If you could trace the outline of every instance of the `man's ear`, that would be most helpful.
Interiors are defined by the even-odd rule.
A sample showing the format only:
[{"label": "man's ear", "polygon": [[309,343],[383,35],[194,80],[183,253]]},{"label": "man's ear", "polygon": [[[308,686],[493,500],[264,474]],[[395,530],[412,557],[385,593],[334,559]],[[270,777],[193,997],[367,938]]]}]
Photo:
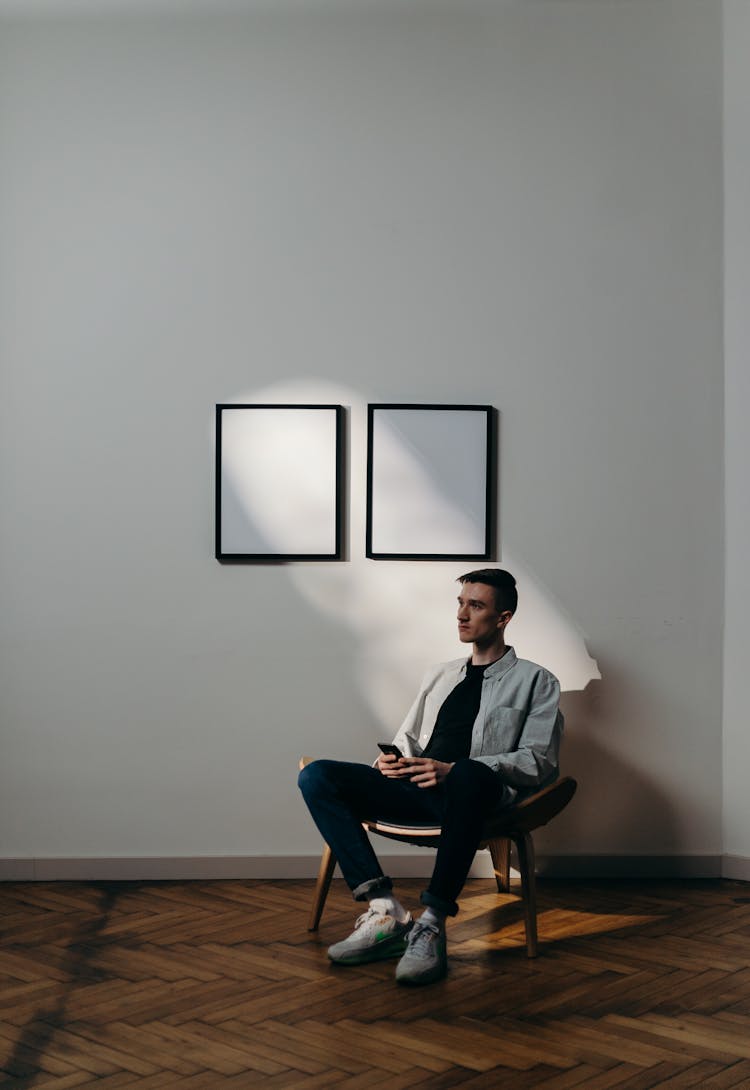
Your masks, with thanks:
[{"label": "man's ear", "polygon": [[497,626],[499,628],[504,628],[509,623],[513,616],[512,612],[508,610],[503,610],[499,615],[499,620]]}]

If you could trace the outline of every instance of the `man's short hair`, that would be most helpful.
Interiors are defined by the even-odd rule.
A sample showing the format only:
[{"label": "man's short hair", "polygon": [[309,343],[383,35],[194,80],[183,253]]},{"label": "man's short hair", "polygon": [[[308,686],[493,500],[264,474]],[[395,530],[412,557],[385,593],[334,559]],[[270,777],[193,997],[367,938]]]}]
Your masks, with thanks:
[{"label": "man's short hair", "polygon": [[457,581],[461,583],[481,583],[492,587],[494,591],[496,608],[498,612],[508,611],[516,613],[518,598],[515,579],[507,570],[486,568],[469,572],[459,577]]}]

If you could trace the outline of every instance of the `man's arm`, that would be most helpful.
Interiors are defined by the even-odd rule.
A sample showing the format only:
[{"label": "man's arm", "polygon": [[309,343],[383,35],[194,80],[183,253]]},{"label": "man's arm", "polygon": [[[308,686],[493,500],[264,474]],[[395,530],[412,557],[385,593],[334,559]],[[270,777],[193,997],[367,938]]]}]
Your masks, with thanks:
[{"label": "man's arm", "polygon": [[546,670],[541,670],[535,681],[523,727],[515,750],[503,753],[477,755],[472,758],[486,764],[494,771],[498,772],[509,785],[519,788],[538,787],[557,778],[559,771],[559,747],[563,729],[563,717],[559,709],[559,684],[556,678]]}]

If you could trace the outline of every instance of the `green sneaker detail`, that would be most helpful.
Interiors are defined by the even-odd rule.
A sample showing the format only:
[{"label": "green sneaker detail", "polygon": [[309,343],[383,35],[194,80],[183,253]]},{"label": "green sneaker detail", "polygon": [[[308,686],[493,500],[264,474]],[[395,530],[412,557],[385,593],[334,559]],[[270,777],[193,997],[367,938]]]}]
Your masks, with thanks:
[{"label": "green sneaker detail", "polygon": [[394,917],[381,915],[373,909],[369,909],[357,919],[353,933],[346,939],[331,946],[328,950],[328,957],[337,964],[350,965],[363,964],[383,959],[399,956],[405,951],[409,932],[414,922],[410,914],[405,923],[399,923]]}]

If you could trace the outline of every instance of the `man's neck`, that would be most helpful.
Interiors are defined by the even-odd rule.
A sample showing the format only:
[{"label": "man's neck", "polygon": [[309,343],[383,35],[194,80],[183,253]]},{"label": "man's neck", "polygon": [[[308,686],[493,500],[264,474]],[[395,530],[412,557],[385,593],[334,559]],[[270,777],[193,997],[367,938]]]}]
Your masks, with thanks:
[{"label": "man's neck", "polygon": [[481,646],[475,643],[473,646],[472,658],[471,660],[473,665],[490,665],[502,658],[508,649],[502,638],[500,640],[486,646]]}]

